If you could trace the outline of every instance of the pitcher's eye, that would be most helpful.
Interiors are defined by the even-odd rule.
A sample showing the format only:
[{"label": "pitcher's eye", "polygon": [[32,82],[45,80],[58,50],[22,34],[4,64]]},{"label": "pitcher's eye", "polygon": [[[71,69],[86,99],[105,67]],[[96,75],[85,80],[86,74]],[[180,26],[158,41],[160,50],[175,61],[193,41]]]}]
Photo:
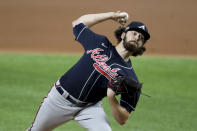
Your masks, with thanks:
[{"label": "pitcher's eye", "polygon": [[144,41],[144,36],[142,35],[140,35],[140,39]]},{"label": "pitcher's eye", "polygon": [[140,32],[138,37],[140,41],[141,40],[144,41],[144,37]]},{"label": "pitcher's eye", "polygon": [[136,32],[133,33],[135,37],[137,34]]}]

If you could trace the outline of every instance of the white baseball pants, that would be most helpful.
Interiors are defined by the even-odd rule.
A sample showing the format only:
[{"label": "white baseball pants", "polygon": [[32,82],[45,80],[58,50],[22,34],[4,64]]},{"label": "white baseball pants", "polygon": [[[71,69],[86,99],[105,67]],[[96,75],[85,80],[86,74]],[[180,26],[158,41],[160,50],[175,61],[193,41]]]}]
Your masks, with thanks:
[{"label": "white baseball pants", "polygon": [[[67,100],[56,90],[55,86],[53,86],[47,97],[45,97],[43,102],[41,104],[34,121],[28,131],[51,131],[60,125],[65,123],[71,120],[73,120],[77,122],[84,128],[89,131],[111,131],[111,128],[107,117],[100,102],[99,102],[94,105],[87,107],[77,107],[73,104]],[[64,130],[68,130],[70,129],[66,129]]]}]

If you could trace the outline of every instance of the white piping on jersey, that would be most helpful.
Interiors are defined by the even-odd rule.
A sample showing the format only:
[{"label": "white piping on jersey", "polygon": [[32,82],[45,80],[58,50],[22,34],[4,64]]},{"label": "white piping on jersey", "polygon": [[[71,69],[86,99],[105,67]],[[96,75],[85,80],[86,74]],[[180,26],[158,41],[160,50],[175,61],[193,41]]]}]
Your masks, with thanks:
[{"label": "white piping on jersey", "polygon": [[92,73],[91,73],[89,77],[85,83],[82,89],[78,98],[79,99],[80,98],[85,87],[91,77],[95,71],[97,69],[94,69]]},{"label": "white piping on jersey", "polygon": [[[126,67],[118,64],[116,63],[112,63],[114,64],[110,65],[110,67],[114,65],[118,65],[118,66],[128,69],[132,69],[132,67]],[[112,51],[110,51],[110,56],[108,60],[106,61],[109,61],[110,60],[112,55]]]},{"label": "white piping on jersey", "polygon": [[[78,98],[79,99],[80,98],[85,87],[91,77],[95,71],[96,70],[95,68],[85,83],[82,89]],[[110,59],[111,59],[112,53],[112,51],[110,51],[110,56],[108,60],[107,61]],[[100,77],[101,73],[98,78],[96,80]],[[94,82],[93,86],[95,84]],[[85,27],[84,26],[84,28],[85,28]],[[91,88],[92,88],[92,87],[91,86]],[[89,93],[88,92],[88,94],[89,94]]]},{"label": "white piping on jersey", "polygon": [[80,32],[77,37],[76,39],[77,41],[79,37],[84,30],[84,29],[88,27],[86,25]]},{"label": "white piping on jersey", "polygon": [[106,62],[110,60],[112,55],[112,51],[110,51],[110,56],[108,60]]},{"label": "white piping on jersey", "polygon": [[127,104],[134,110],[135,110],[135,108],[125,101],[121,99],[119,100]]},{"label": "white piping on jersey", "polygon": [[[94,69],[94,70],[91,74],[88,79],[85,83],[82,89],[78,98],[79,99],[80,98],[85,87],[92,75],[95,71],[97,69]],[[107,61],[110,59],[111,59],[112,55],[112,51],[110,51],[110,56],[108,60]],[[99,78],[101,74],[99,76],[94,83],[91,88],[92,90],[92,88],[96,82],[98,78]],[[89,91],[85,99],[86,99],[90,92],[91,91]]]},{"label": "white piping on jersey", "polygon": [[106,44],[102,42],[101,45],[106,48],[109,48],[105,45]]},{"label": "white piping on jersey", "polygon": [[120,65],[116,63],[112,63],[114,64],[110,65],[110,67],[113,65],[117,65],[124,68],[128,69],[132,69],[132,67],[127,67]]},{"label": "white piping on jersey", "polygon": [[100,74],[92,85],[88,93],[84,99],[83,101],[85,101],[87,98],[89,94],[92,89],[93,85],[94,86],[98,79],[101,75],[102,74]]}]

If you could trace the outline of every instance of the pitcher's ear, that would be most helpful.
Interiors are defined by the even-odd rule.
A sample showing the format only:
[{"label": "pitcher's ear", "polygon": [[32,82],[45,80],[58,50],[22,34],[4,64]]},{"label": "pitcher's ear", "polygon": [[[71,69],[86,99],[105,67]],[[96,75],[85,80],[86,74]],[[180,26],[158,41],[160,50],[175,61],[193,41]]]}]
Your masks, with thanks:
[{"label": "pitcher's ear", "polygon": [[126,34],[125,32],[122,32],[121,37],[122,41],[123,40]]}]

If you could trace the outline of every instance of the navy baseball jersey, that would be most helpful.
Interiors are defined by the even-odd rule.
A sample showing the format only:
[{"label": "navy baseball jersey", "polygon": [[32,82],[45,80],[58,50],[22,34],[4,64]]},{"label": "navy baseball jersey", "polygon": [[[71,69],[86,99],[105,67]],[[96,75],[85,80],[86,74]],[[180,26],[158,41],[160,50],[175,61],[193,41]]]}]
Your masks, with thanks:
[{"label": "navy baseball jersey", "polygon": [[[99,101],[107,95],[107,84],[110,79],[116,79],[117,75],[122,75],[130,76],[137,81],[138,81],[137,77],[132,67],[131,61],[125,62],[122,58],[118,53],[115,48],[105,36],[101,35],[95,33],[82,23],[81,23],[72,28],[77,41],[81,43],[85,51],[83,55],[77,63],[60,78],[60,83],[63,88],[69,92],[72,96],[81,101],[87,102],[94,103]],[[139,98],[135,100],[126,94],[121,95],[120,105],[127,109],[128,113],[134,110],[136,105]]]}]

